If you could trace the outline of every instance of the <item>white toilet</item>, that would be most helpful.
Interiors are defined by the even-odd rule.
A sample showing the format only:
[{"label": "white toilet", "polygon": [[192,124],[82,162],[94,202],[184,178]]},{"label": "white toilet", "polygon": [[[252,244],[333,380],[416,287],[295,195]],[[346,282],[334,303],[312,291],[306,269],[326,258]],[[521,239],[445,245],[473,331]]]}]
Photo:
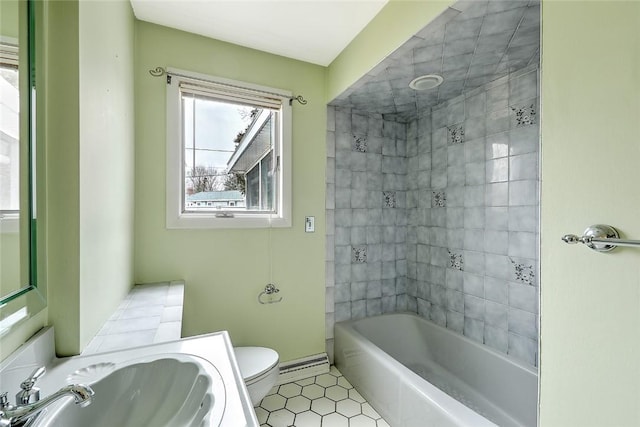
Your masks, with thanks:
[{"label": "white toilet", "polygon": [[263,347],[234,347],[235,355],[253,405],[257,405],[268,393],[277,382],[279,373],[279,355],[275,350]]}]

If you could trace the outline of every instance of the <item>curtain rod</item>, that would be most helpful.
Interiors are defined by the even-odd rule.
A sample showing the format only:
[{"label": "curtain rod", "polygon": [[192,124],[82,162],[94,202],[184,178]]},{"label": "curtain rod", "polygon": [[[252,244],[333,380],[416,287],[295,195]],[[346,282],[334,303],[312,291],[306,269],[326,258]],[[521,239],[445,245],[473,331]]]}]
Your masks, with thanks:
[{"label": "curtain rod", "polygon": [[[156,77],[167,76],[167,84],[171,84],[171,76],[176,76],[188,78],[194,80],[199,80],[206,81],[206,80],[195,78],[191,76],[173,72],[169,72],[164,68],[159,66],[154,69],[150,69],[149,72],[152,76]],[[306,105],[307,102],[302,95],[293,96],[289,97],[289,105],[291,105],[294,100],[302,105]],[[255,91],[273,95],[281,96],[283,95],[271,92],[257,90]]]}]

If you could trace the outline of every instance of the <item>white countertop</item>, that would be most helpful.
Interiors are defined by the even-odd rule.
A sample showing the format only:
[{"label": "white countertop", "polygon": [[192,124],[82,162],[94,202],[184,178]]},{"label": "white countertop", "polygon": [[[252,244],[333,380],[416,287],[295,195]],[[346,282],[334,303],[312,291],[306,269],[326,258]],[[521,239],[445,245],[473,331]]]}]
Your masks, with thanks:
[{"label": "white countertop", "polygon": [[122,349],[126,349],[180,339],[181,335],[184,286],[183,281],[171,281],[158,283],[135,285],[114,313],[105,323],[98,333],[82,352],[82,355],[87,355]]},{"label": "white countertop", "polygon": [[[228,333],[224,331],[142,347],[97,354],[59,359],[53,358],[53,328],[49,328],[40,333],[0,364],[0,383],[3,391],[8,391],[11,397],[18,391],[20,382],[30,374],[36,366],[43,365],[47,366],[47,373],[36,383],[41,390],[41,398],[49,395],[69,383],[69,376],[80,370],[87,371],[86,367],[99,366],[106,363],[115,364],[116,368],[126,366],[129,362],[156,355],[170,358],[172,353],[195,356],[206,360],[214,366],[220,374],[224,383],[225,402],[224,415],[220,427],[255,427],[259,425],[235,358],[232,345]],[[88,386],[101,378],[87,378]]]}]

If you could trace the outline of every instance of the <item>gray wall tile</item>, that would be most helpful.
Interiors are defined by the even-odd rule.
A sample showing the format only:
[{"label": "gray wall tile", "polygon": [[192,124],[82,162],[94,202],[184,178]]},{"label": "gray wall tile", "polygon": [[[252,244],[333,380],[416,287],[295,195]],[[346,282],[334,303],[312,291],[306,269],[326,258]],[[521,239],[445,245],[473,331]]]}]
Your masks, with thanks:
[{"label": "gray wall tile", "polygon": [[506,332],[508,328],[508,306],[501,304],[489,300],[485,300],[485,312],[484,316],[485,324],[505,331]]},{"label": "gray wall tile", "polygon": [[452,330],[461,334],[464,332],[464,315],[459,312],[448,310],[446,313],[446,327]]},{"label": "gray wall tile", "polygon": [[484,280],[482,275],[465,272],[463,275],[463,290],[465,294],[480,297],[484,297]]},{"label": "gray wall tile", "polygon": [[[509,156],[509,144],[510,132],[501,132],[486,137],[486,160]],[[522,140],[524,138],[520,138],[520,135],[524,129],[516,129],[511,131],[513,134],[518,133],[518,135],[514,135],[514,139]],[[517,154],[522,154],[522,152],[518,152]]]},{"label": "gray wall tile", "polygon": [[[511,19],[526,8],[496,18],[497,14],[517,10],[508,8],[490,15],[486,32],[472,42],[461,37],[451,43],[443,67],[459,74],[461,82],[448,81],[439,92],[455,94],[456,98],[427,110],[419,117],[404,123],[383,120],[380,116],[343,108],[328,112],[327,151],[327,246],[327,274],[332,276],[327,282],[327,312],[337,321],[403,310],[410,310],[479,342],[533,364],[537,363],[538,261],[538,177],[539,133],[536,115],[534,125],[519,124],[511,107],[534,106],[538,115],[538,71],[534,68],[506,75],[462,96],[462,79],[482,79],[484,64],[505,53],[511,35],[499,31],[502,19]],[[382,93],[394,86],[399,98],[415,103],[415,95],[399,80],[377,89]],[[425,47],[415,53],[421,67],[427,70],[438,48]],[[366,247],[366,263],[352,263],[351,246]],[[454,144],[448,128],[464,129],[464,139]],[[354,151],[354,135],[366,140],[366,153]],[[465,54],[467,43],[477,51],[474,65],[469,69],[471,55]],[[452,267],[452,256],[460,255],[462,271]],[[387,205],[383,191],[395,195],[395,205]],[[434,194],[440,195],[445,207],[434,206]],[[523,49],[513,47],[512,54],[524,55]],[[516,277],[516,264],[521,264],[520,277]],[[518,44],[528,37],[524,30]],[[400,72],[400,64],[390,72]]]},{"label": "gray wall tile", "polygon": [[485,210],[485,225],[487,229],[492,230],[508,230],[508,225],[509,213],[508,208],[504,207],[487,207]]},{"label": "gray wall tile", "polygon": [[532,313],[510,307],[508,315],[508,325],[509,331],[522,336],[533,339],[536,339],[537,335],[537,330],[536,315]]},{"label": "gray wall tile", "polygon": [[473,340],[478,342],[483,343],[484,339],[484,321],[467,317],[465,315],[464,324],[464,335]]},{"label": "gray wall tile", "polygon": [[507,353],[508,349],[508,332],[505,330],[497,328],[487,324],[485,324],[484,335],[484,343],[489,346],[495,349],[504,353]]},{"label": "gray wall tile", "polygon": [[515,334],[509,333],[508,338],[508,354],[516,358],[523,360],[532,365],[537,365],[537,344],[536,340],[525,337]]},{"label": "gray wall tile", "polygon": [[490,277],[484,277],[484,282],[485,298],[489,301],[496,302],[502,304],[508,304],[508,285],[506,280]]}]

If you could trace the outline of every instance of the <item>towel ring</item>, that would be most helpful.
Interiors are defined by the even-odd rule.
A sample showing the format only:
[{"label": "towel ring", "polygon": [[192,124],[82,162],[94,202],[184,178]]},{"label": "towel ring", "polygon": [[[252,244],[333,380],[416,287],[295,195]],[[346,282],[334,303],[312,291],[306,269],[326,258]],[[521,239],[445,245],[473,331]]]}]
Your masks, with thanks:
[{"label": "towel ring", "polygon": [[276,288],[274,284],[267,284],[264,289],[258,296],[258,302],[261,304],[272,304],[281,302],[284,299],[281,297],[276,300],[267,300],[265,301],[263,297],[265,296],[272,295],[281,291],[277,288]]}]

